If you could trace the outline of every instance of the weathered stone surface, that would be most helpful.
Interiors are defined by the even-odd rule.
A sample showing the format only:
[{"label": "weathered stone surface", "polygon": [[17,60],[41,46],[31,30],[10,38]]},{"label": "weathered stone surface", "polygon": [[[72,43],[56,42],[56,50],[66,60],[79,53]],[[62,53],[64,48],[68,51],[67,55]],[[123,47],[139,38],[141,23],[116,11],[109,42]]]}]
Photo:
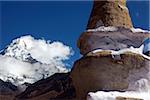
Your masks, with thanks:
[{"label": "weathered stone surface", "polygon": [[117,31],[113,31],[109,32],[110,31],[105,31],[89,32],[91,31],[82,33],[78,41],[77,45],[80,50],[80,53],[84,55],[85,54],[91,51],[96,49],[111,50],[118,50],[126,48],[129,48],[131,46],[136,47],[140,47],[140,46],[142,43],[145,37],[148,37],[149,34],[140,32],[136,32],[136,33],[133,32],[129,29],[118,27],[118,30]]},{"label": "weathered stone surface", "polygon": [[92,11],[88,22],[87,29],[91,29],[101,26],[117,26],[121,27],[130,28],[132,27],[132,23],[129,15],[128,8],[126,6],[126,0],[95,0],[94,2]]},{"label": "weathered stone surface", "polygon": [[64,100],[62,99],[68,100],[69,98],[69,100],[75,97],[75,90],[72,84],[72,82],[70,78],[69,77],[69,73],[57,73],[52,76],[48,78],[40,80],[37,82],[36,82],[30,86],[22,93],[17,96],[16,95],[16,100],[57,100],[61,99]]},{"label": "weathered stone surface", "polygon": [[[94,55],[90,55],[82,57],[82,58],[75,62],[74,66],[71,72],[71,76],[73,81],[73,84],[76,90],[77,99],[80,100],[85,100],[88,93],[89,92],[94,92],[99,90],[106,91],[115,91],[113,90],[120,91],[127,91],[125,90],[134,91],[139,91],[140,89],[146,89],[145,88],[143,84],[142,87],[142,88],[139,87],[141,86],[138,86],[140,81],[145,80],[142,82],[147,82],[146,78],[147,79],[150,80],[149,77],[146,76],[149,72],[150,71],[149,60],[138,54],[130,53],[125,53],[120,55],[120,59],[116,59],[111,57],[113,56],[109,53],[105,53],[107,52],[103,53],[97,53]],[[150,84],[149,80],[146,84]]]}]

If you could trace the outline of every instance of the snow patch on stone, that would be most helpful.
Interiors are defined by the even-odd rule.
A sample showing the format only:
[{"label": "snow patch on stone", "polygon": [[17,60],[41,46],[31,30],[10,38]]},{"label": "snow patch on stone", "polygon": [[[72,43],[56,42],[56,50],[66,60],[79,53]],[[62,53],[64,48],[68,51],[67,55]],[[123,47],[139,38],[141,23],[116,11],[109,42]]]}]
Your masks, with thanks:
[{"label": "snow patch on stone", "polygon": [[97,91],[99,92],[94,92],[96,93],[92,92],[88,93],[87,100],[116,100],[117,97],[124,97],[133,98],[137,98],[145,100],[150,100],[150,94],[149,93],[145,93],[131,92],[132,91],[126,92],[116,92],[118,91],[111,92]]},{"label": "snow patch on stone", "polygon": [[[109,27],[104,26],[100,26],[100,27],[93,29],[88,29],[87,32],[96,32],[100,31],[105,32],[109,32],[118,31],[118,28],[113,26],[107,26]],[[130,28],[130,30],[134,33],[140,32],[145,33],[150,33],[150,31],[149,30],[145,30],[138,28]],[[123,9],[126,9],[126,7],[124,8],[123,6]],[[122,8],[121,4],[120,7]]]},{"label": "snow patch on stone", "polygon": [[136,48],[132,47],[119,50],[120,51],[109,50],[97,49],[90,52],[88,53],[92,53],[92,54],[104,51],[111,52],[113,58],[114,55],[118,55],[123,54],[127,52],[131,52],[134,53],[139,54],[145,58],[150,60],[150,57],[146,55],[143,54],[143,51],[144,45],[142,45],[138,48]]},{"label": "snow patch on stone", "polygon": [[150,33],[150,31],[141,29],[139,28],[131,28],[131,31],[134,33],[140,32],[144,33],[148,32],[146,33]]},{"label": "snow patch on stone", "polygon": [[101,26],[95,29],[88,29],[87,32],[94,32],[101,31],[106,32],[104,31],[109,32],[117,31],[119,29],[116,27],[111,26],[105,27],[106,26]]},{"label": "snow patch on stone", "polygon": [[123,9],[128,10],[128,8],[127,7],[120,4],[119,3],[119,7]]}]

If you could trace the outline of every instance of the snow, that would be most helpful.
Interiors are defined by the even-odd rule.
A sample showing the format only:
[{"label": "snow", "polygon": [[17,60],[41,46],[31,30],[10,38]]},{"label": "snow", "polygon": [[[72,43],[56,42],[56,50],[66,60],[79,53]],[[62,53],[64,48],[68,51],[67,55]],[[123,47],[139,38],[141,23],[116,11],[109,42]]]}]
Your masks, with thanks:
[{"label": "snow", "polygon": [[111,26],[105,27],[106,26],[101,26],[95,29],[88,29],[87,32],[94,32],[101,31],[106,32],[104,31],[108,32],[117,31],[119,29],[116,27]]},{"label": "snow", "polygon": [[[105,32],[109,32],[118,31],[118,28],[113,26],[107,26],[109,27],[104,26],[100,26],[100,27],[93,29],[88,29],[87,32],[96,32],[100,31]],[[141,29],[139,28],[130,28],[130,30],[134,33],[140,32],[145,33],[150,33],[150,31]],[[124,8],[122,9],[126,9],[126,6],[125,8],[122,6],[121,5],[119,6]]]},{"label": "snow", "polygon": [[54,74],[55,73],[64,73],[69,71],[70,70],[66,68],[67,63],[65,63],[62,61],[69,59],[69,58],[73,53],[72,49],[68,46],[67,46],[62,43],[57,41],[55,42],[51,42],[40,39],[36,39],[31,36],[22,36],[22,37],[15,39],[4,51],[4,55],[0,54],[0,79],[2,79],[4,81],[9,81],[18,86],[18,85],[22,84],[26,82],[31,83],[33,83],[43,78],[46,78]]},{"label": "snow", "polygon": [[128,8],[127,7],[120,4],[119,3],[119,7],[123,9],[128,10]]},{"label": "snow", "polygon": [[118,55],[123,54],[127,52],[131,52],[134,53],[139,54],[145,58],[150,60],[150,57],[146,55],[143,54],[143,51],[144,45],[142,45],[138,48],[136,48],[132,47],[119,50],[120,51],[109,50],[97,49],[90,52],[88,52],[93,54],[99,52],[106,51],[111,52],[113,58],[114,55]]},{"label": "snow", "polygon": [[99,92],[94,92],[96,93],[92,92],[88,93],[88,95],[87,100],[116,100],[117,97],[126,97],[135,98],[139,98],[145,100],[150,100],[150,93],[141,93],[129,91],[130,92],[121,92],[115,91],[111,92],[97,91]]},{"label": "snow", "polygon": [[67,72],[69,71],[65,68],[64,67],[63,62],[62,65],[57,63],[56,61],[51,64],[44,64],[37,62],[32,64],[30,63],[21,61],[16,59],[12,57],[4,56],[0,55],[0,64],[1,62],[0,69],[0,79],[2,79],[4,81],[8,81],[8,80],[12,82],[13,84],[18,85],[22,84],[26,82],[31,83],[33,83],[43,78],[45,78],[52,75],[57,72],[58,73],[63,72]]},{"label": "snow", "polygon": [[[102,49],[96,49],[91,52],[94,53],[105,51]],[[106,50],[109,51],[111,50]]]},{"label": "snow", "polygon": [[131,31],[134,33],[140,32],[145,33],[145,32],[150,33],[150,31],[141,29],[139,28],[131,28]]},{"label": "snow", "polygon": [[68,46],[66,46],[60,42],[51,42],[40,39],[35,39],[31,36],[24,36],[19,38],[18,38],[14,40],[13,41],[8,47],[5,51],[5,55],[7,56],[14,57],[20,60],[27,61],[28,61],[28,58],[32,58],[42,63],[49,64],[51,63],[51,59],[60,60],[64,60],[68,59],[71,54],[73,53],[70,47]]}]

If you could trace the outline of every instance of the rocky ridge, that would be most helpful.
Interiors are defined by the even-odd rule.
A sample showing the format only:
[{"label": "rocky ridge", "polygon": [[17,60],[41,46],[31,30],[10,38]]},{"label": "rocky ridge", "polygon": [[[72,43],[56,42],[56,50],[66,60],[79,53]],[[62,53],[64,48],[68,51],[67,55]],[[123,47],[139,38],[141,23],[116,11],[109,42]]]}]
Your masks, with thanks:
[{"label": "rocky ridge", "polygon": [[0,100],[10,100],[10,98],[13,99],[16,97],[14,96],[20,93],[20,91],[17,86],[14,85],[10,82],[4,82],[4,81],[0,79]]},{"label": "rocky ridge", "polygon": [[75,90],[72,84],[72,81],[70,77],[69,78],[70,73],[57,73],[48,78],[44,79],[38,81],[26,88],[26,90],[20,94],[16,96],[17,100],[46,100],[69,100],[75,98]]}]

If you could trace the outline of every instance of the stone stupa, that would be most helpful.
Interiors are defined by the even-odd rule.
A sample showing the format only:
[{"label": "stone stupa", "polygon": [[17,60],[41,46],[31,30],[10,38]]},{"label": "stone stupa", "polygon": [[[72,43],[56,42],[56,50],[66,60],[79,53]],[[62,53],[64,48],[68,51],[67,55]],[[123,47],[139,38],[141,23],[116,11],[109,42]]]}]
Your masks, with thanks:
[{"label": "stone stupa", "polygon": [[[78,41],[77,45],[80,50],[80,52],[83,56],[75,62],[71,72],[67,73],[57,73],[48,78],[40,80],[27,87],[25,91],[16,96],[12,96],[16,99],[10,98],[4,100],[86,100],[89,92],[104,91],[109,91],[107,92],[116,91],[122,91],[120,92],[129,91],[142,91],[146,92],[150,90],[147,86],[150,86],[150,65],[149,67],[150,59],[146,55],[144,56],[138,53],[134,53],[137,49],[132,49],[125,52],[119,52],[117,51],[132,47],[139,48],[142,44],[144,38],[148,36],[147,32],[141,31],[135,32],[131,20],[128,9],[126,6],[126,0],[99,0],[94,2],[93,7],[87,26],[86,31],[81,34]],[[139,98],[117,97],[116,100],[142,100]],[[116,51],[116,53],[112,53],[112,49]],[[104,100],[103,98],[98,100]]]},{"label": "stone stupa", "polygon": [[[150,77],[146,75],[150,72],[149,62],[150,64],[150,59],[144,57],[138,53],[134,53],[137,49],[122,51],[119,52],[119,50],[123,50],[132,47],[136,48],[140,48],[145,37],[149,37],[148,36],[147,32],[139,31],[134,31],[137,29],[134,29],[129,14],[128,9],[126,6],[126,0],[104,0],[100,1],[94,1],[93,7],[88,23],[85,33],[84,31],[79,38],[78,43],[78,48],[80,49],[80,53],[84,56],[75,62],[71,72],[71,76],[76,92],[77,100],[85,100],[89,92],[104,91],[136,91],[136,92],[141,90],[145,92],[149,91],[146,84],[150,84]],[[118,100],[142,100],[140,99],[123,99],[123,98]],[[143,79],[145,79],[143,84],[139,82]],[[116,54],[113,53],[112,50],[115,50]],[[141,84],[144,87],[140,87]]]}]

